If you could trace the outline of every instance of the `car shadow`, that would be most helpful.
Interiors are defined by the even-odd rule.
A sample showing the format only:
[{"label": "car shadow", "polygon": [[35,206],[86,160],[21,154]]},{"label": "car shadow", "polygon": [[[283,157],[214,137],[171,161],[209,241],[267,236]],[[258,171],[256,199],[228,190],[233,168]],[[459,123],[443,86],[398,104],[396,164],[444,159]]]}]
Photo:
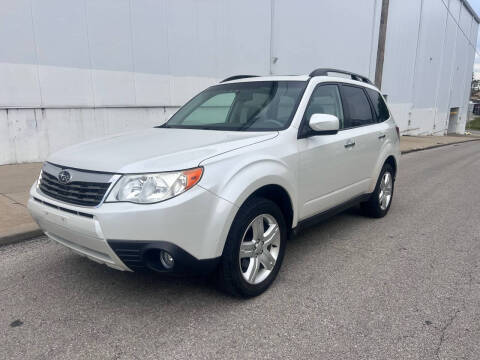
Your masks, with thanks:
[{"label": "car shadow", "polygon": [[[69,292],[82,294],[84,299],[95,299],[104,303],[108,302],[110,308],[120,308],[134,306],[137,310],[143,306],[149,306],[159,310],[167,307],[171,309],[180,306],[184,309],[194,311],[200,307],[208,307],[228,309],[230,305],[235,306],[246,301],[231,296],[217,289],[213,276],[194,276],[190,275],[176,276],[147,271],[143,272],[124,272],[112,269],[104,265],[93,262],[88,259],[73,253],[68,252],[62,261],[51,264],[51,269],[45,271],[65,274],[55,279],[61,288],[69,288]],[[362,221],[362,216],[359,209],[352,208],[331,218],[309,227],[291,238],[287,245],[286,253],[282,269],[277,280],[269,290],[261,296],[250,301],[255,303],[266,297],[277,296],[283,292],[281,282],[292,268],[301,269],[301,264],[312,260],[306,258],[306,254],[321,252],[323,248],[336,241],[336,234],[354,221]],[[68,269],[62,268],[67,264]]]}]

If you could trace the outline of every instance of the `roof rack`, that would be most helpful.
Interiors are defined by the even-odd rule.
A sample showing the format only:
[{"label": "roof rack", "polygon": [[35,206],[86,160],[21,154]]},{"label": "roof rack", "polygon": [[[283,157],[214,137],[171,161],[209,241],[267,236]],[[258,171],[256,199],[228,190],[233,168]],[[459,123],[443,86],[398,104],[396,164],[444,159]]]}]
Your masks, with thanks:
[{"label": "roof rack", "polygon": [[351,79],[354,80],[364,82],[370,84],[374,84],[366,77],[358,74],[343,70],[338,69],[326,68],[320,68],[313,71],[309,74],[310,77],[319,76],[328,76],[328,73],[336,73],[343,74],[351,76]]},{"label": "roof rack", "polygon": [[235,76],[231,76],[219,82],[221,83],[229,81],[241,79],[246,78],[259,77],[256,75],[233,75]]}]

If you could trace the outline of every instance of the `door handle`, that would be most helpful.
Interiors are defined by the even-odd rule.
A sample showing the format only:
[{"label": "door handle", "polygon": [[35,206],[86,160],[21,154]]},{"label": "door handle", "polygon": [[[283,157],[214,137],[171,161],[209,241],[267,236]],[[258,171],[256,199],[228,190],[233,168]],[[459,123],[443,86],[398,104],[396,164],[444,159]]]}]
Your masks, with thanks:
[{"label": "door handle", "polygon": [[383,139],[387,136],[384,134],[382,134],[378,136],[378,139]]},{"label": "door handle", "polygon": [[351,148],[355,146],[356,145],[355,141],[351,140],[350,140],[343,146],[346,148]]}]

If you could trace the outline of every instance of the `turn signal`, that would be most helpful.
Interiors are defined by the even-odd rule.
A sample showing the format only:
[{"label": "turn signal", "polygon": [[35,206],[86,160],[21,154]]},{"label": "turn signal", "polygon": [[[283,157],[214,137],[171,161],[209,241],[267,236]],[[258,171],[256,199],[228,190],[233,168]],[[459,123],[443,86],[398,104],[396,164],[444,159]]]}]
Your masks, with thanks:
[{"label": "turn signal", "polygon": [[186,183],[185,190],[186,190],[194,186],[200,180],[203,173],[203,168],[199,167],[194,169],[183,171],[183,175],[186,176]]}]

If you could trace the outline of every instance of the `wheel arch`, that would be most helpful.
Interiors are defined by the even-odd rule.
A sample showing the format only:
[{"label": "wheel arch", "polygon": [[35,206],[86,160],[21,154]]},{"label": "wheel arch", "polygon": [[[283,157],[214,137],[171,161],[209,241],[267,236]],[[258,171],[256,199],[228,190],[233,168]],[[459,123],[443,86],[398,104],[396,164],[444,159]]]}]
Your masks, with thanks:
[{"label": "wheel arch", "polygon": [[279,207],[283,214],[287,227],[287,229],[291,229],[292,227],[294,215],[294,209],[291,197],[285,188],[277,184],[269,184],[261,187],[256,190],[248,196],[244,203],[255,197],[260,197],[265,198],[275,203]]},{"label": "wheel arch", "polygon": [[234,205],[227,216],[227,220],[223,224],[221,233],[217,247],[217,252],[222,253],[231,226],[241,206],[251,197],[260,196],[271,200],[279,206],[290,229],[296,225],[297,218],[296,178],[294,172],[290,170],[288,164],[272,156],[260,157],[256,154],[249,154],[256,156],[233,157],[220,162],[215,162],[205,166],[209,167],[199,185],[221,198]]},{"label": "wheel arch", "polygon": [[228,219],[224,225],[219,243],[217,245],[217,253],[222,254],[224,250],[228,234],[233,223],[241,207],[248,201],[256,197],[260,197],[268,199],[275,203],[280,209],[284,217],[288,231],[287,235],[290,236],[292,228],[296,226],[296,210],[294,206],[294,199],[286,188],[277,182],[263,182],[261,185],[250,191],[242,194],[238,197],[238,201],[235,206],[227,217]]},{"label": "wheel arch", "polygon": [[388,164],[392,166],[393,170],[393,178],[395,179],[397,172],[397,162],[394,156],[392,155],[391,155],[387,157],[387,158],[384,162],[384,164]]},{"label": "wheel arch", "polygon": [[383,156],[380,156],[377,163],[375,167],[374,173],[372,175],[371,182],[369,190],[369,193],[373,192],[375,188],[378,178],[383,167],[386,163],[390,164],[393,167],[394,171],[394,179],[395,179],[398,173],[398,158],[399,154],[388,152],[389,153],[384,153]]}]

